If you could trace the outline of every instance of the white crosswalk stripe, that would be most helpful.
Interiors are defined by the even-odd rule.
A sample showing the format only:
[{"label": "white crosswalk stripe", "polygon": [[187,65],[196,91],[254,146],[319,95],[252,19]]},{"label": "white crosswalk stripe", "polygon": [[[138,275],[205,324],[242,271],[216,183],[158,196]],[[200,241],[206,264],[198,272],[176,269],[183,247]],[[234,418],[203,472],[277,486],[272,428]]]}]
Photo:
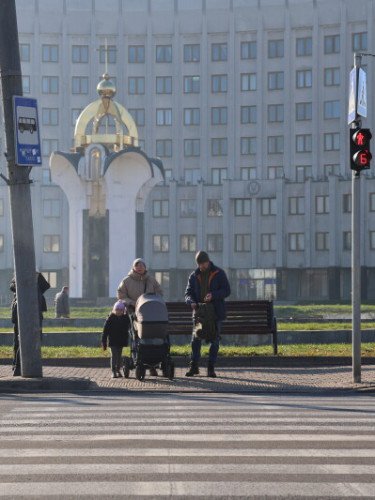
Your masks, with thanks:
[{"label": "white crosswalk stripe", "polygon": [[112,498],[116,496],[127,498],[145,497],[156,498],[192,497],[253,498],[327,497],[336,498],[375,498],[375,399],[370,395],[337,396],[216,394],[122,395],[93,393],[84,395],[2,395],[0,402],[0,497],[57,498]]}]

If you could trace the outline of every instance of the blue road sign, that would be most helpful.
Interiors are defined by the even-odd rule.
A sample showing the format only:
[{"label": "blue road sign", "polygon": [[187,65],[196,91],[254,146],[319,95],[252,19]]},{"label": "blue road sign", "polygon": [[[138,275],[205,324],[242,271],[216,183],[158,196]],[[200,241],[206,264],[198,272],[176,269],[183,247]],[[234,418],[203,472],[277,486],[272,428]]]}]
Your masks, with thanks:
[{"label": "blue road sign", "polygon": [[16,164],[20,166],[33,166],[42,164],[40,138],[37,103],[36,99],[18,96],[13,96],[14,123],[15,139],[15,148]]},{"label": "blue road sign", "polygon": [[356,68],[353,68],[350,73],[349,84],[349,92],[348,115],[348,125],[350,125],[356,119],[356,115],[357,109],[356,110],[357,101],[356,103],[357,87],[357,72]]}]

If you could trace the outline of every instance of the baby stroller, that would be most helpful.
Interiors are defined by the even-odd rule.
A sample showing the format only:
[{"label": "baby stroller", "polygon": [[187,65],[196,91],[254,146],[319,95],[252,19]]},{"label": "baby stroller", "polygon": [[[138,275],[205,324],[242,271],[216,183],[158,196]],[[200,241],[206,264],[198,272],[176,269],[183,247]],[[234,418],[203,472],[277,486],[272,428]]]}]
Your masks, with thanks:
[{"label": "baby stroller", "polygon": [[146,368],[161,368],[163,376],[172,380],[174,377],[174,364],[170,356],[170,347],[168,333],[168,313],[165,302],[161,296],[148,293],[140,296],[135,305],[135,310],[134,314],[130,315],[131,323],[130,338],[131,336],[131,358],[124,357],[124,376],[128,379],[131,369],[135,368],[135,377],[141,381],[145,379]]}]

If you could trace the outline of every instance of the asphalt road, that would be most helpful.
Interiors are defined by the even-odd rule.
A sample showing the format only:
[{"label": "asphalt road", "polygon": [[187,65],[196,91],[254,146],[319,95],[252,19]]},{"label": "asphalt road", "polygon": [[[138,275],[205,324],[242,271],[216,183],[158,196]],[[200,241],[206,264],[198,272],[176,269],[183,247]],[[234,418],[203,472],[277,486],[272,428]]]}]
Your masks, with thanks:
[{"label": "asphalt road", "polygon": [[375,398],[371,395],[349,394],[345,396],[332,395],[244,394],[143,394],[88,392],[79,394],[2,394],[0,401],[0,498],[19,498],[170,498],[214,497],[226,498],[375,498]]}]

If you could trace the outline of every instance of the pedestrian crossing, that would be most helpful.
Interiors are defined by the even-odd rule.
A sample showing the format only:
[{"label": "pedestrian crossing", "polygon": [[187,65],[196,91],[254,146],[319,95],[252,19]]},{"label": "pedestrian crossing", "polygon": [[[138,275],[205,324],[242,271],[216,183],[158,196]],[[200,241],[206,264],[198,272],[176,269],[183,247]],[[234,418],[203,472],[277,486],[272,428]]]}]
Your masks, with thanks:
[{"label": "pedestrian crossing", "polygon": [[0,498],[111,498],[115,497],[184,498],[200,497],[235,498],[324,498],[375,498],[375,398],[370,395],[337,396],[221,394],[107,394],[98,392],[79,395],[22,395],[2,394],[0,400]]}]

